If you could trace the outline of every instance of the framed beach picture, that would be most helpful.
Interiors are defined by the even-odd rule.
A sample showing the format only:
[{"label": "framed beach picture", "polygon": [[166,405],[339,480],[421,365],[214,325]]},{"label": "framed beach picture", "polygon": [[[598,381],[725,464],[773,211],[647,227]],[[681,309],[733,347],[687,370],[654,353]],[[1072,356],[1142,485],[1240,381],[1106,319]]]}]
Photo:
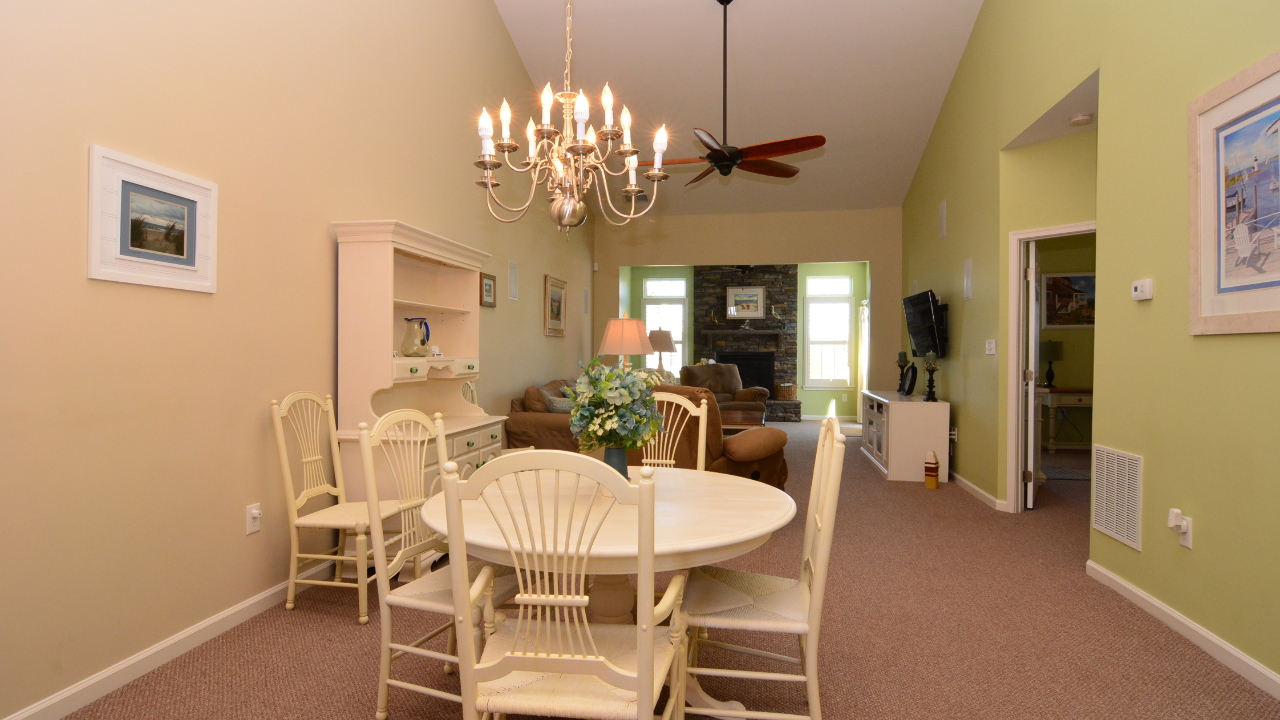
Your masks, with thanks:
[{"label": "framed beach picture", "polygon": [[496,276],[485,273],[480,273],[480,295],[479,304],[484,307],[488,307],[492,308],[496,307]]},{"label": "framed beach picture", "polygon": [[1095,272],[1078,272],[1076,273],[1047,273],[1041,275],[1041,329],[1092,329],[1094,325],[1096,298]]},{"label": "framed beach picture", "polygon": [[549,275],[545,275],[544,310],[544,334],[548,336],[565,337],[565,306],[566,282],[555,278]]},{"label": "framed beach picture", "polygon": [[726,316],[730,319],[746,319],[763,318],[766,299],[764,286],[756,287],[727,287],[727,303]]},{"label": "framed beach picture", "polygon": [[200,179],[98,146],[91,147],[90,189],[90,232],[88,240],[88,274],[90,278],[212,293],[216,291],[216,253],[217,185]]},{"label": "framed beach picture", "polygon": [[1280,52],[1276,52],[1208,93],[1189,105],[1190,205],[1190,330],[1191,335],[1266,332],[1280,332],[1280,226]]}]

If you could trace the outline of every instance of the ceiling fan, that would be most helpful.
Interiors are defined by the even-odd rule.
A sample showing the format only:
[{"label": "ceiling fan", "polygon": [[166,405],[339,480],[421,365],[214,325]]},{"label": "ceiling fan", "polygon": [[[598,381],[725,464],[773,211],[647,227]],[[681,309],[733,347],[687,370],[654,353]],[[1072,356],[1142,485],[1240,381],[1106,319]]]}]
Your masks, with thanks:
[{"label": "ceiling fan", "polygon": [[[695,158],[670,159],[664,161],[664,165],[706,162],[710,165],[685,186],[698,182],[717,169],[724,176],[728,176],[735,168],[754,173],[773,177],[790,178],[799,173],[798,167],[770,159],[821,147],[826,143],[823,135],[811,135],[747,146],[741,148],[725,144],[727,140],[727,7],[734,0],[717,0],[724,9],[722,98],[722,135],[719,141],[708,132],[700,128],[693,128],[694,135],[708,151],[706,155]],[[644,162],[640,165],[652,165],[652,162]]]}]

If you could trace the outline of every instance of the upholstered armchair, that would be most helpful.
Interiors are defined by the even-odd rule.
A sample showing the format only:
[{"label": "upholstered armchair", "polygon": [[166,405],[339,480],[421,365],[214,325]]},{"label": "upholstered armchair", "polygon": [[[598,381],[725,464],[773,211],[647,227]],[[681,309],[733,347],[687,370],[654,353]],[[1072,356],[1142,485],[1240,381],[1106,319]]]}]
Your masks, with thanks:
[{"label": "upholstered armchair", "polygon": [[577,452],[580,446],[570,429],[570,414],[565,411],[553,411],[550,405],[552,400],[564,398],[562,388],[574,384],[567,380],[554,380],[542,386],[527,388],[524,397],[512,399],[508,418],[505,423],[508,448],[529,448],[563,450]]},{"label": "upholstered armchair", "polygon": [[[707,399],[708,412],[706,438],[706,470],[755,479],[783,490],[788,475],[788,470],[784,450],[788,439],[785,432],[776,428],[752,428],[724,438],[719,408],[711,391],[701,387],[658,385],[654,391],[677,394],[687,398],[696,405]],[[675,467],[695,469],[697,462],[697,427],[691,423],[679,441],[675,454]],[[640,466],[643,462],[642,450],[628,451],[628,465]]]},{"label": "upholstered armchair", "polygon": [[735,364],[716,364],[683,366],[680,372],[680,381],[683,386],[706,388],[712,392],[720,410],[766,410],[765,401],[771,396],[768,389],[760,387],[743,388],[739,370]]}]

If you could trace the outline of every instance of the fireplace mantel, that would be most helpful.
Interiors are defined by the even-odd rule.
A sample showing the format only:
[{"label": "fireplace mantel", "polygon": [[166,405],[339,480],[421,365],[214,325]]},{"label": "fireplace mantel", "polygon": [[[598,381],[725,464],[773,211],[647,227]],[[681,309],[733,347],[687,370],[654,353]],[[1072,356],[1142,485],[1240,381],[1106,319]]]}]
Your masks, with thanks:
[{"label": "fireplace mantel", "polygon": [[768,329],[762,328],[740,329],[727,328],[729,329],[705,329],[700,332],[704,336],[741,336],[752,335],[756,336],[769,335],[776,336],[780,339],[789,332],[787,328],[782,328]]}]

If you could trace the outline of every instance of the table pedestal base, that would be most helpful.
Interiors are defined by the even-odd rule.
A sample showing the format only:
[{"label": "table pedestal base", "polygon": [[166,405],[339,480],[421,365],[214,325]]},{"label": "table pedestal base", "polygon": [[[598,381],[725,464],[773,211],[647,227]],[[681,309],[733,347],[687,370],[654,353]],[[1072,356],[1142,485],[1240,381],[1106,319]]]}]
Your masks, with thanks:
[{"label": "table pedestal base", "polygon": [[589,591],[588,616],[590,622],[609,624],[631,624],[635,622],[633,611],[635,604],[635,591],[626,575],[592,575]]}]

